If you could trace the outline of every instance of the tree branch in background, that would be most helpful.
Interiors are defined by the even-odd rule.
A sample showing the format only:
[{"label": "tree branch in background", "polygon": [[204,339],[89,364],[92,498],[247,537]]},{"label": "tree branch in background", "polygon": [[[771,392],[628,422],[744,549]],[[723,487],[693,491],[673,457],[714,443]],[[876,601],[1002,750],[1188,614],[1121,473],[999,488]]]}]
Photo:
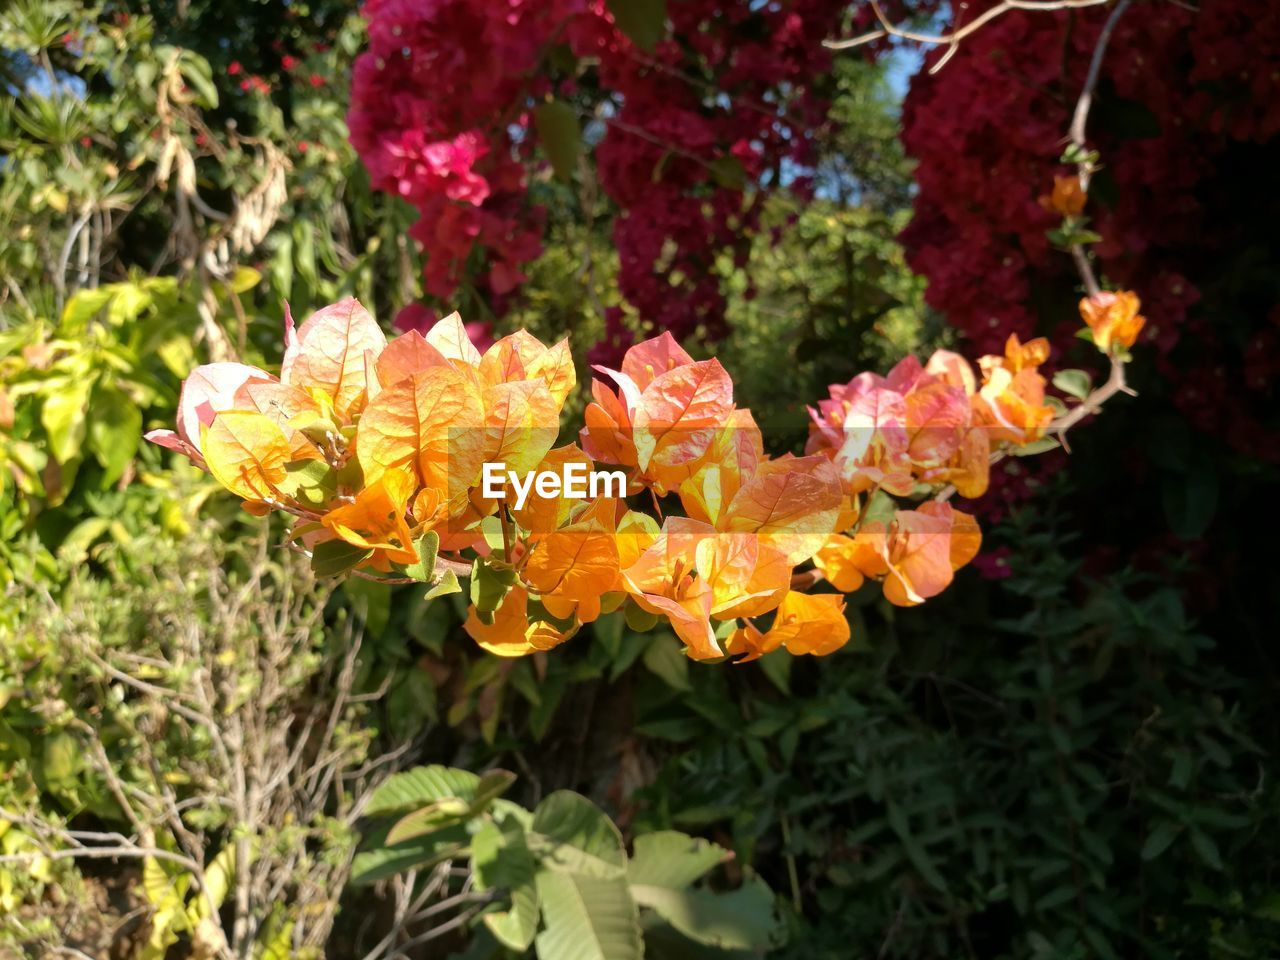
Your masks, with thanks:
[{"label": "tree branch in background", "polygon": [[823,46],[833,50],[850,49],[890,37],[933,46],[948,46],[948,51],[928,70],[932,74],[941,69],[957,51],[962,40],[998,17],[1015,10],[1042,12],[1104,5],[1110,0],[1023,0],[1006,0],[986,11],[969,23],[942,34],[925,34],[896,25],[886,16],[878,0],[869,0],[880,26],[879,28],[851,38],[823,41]]}]

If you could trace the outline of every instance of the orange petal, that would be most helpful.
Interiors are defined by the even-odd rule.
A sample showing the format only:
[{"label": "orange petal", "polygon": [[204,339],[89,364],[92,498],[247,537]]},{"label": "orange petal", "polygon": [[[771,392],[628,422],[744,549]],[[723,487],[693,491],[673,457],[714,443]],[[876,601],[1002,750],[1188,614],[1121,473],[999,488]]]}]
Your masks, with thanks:
[{"label": "orange petal", "polygon": [[860,588],[864,581],[864,575],[858,563],[860,552],[866,548],[859,545],[855,538],[833,533],[827,540],[826,544],[813,557],[814,565],[833,586],[842,593],[851,593]]},{"label": "orange petal", "polygon": [[370,360],[374,363],[386,345],[386,337],[368,312],[355,298],[348,298],[316,312],[297,330],[296,346],[286,352],[281,371],[281,380],[304,389],[317,388],[332,398],[335,411],[346,418],[364,407],[370,379],[377,381]]},{"label": "orange petal", "polygon": [[568,340],[564,339],[545,351],[528,365],[527,376],[531,379],[542,379],[557,404],[562,408],[577,383],[576,372]]},{"label": "orange petal", "polygon": [[409,564],[418,559],[412,543],[412,535],[405,518],[406,505],[416,486],[415,477],[405,469],[384,471],[377,481],[365,487],[356,497],[355,501],[331,510],[320,519],[323,524],[348,543],[384,552],[387,561]]},{"label": "orange petal", "polygon": [[534,470],[554,445],[559,433],[559,407],[543,380],[523,380],[496,384],[485,389],[483,396],[485,429],[483,462],[504,463],[507,469],[522,474]]},{"label": "orange petal", "polygon": [[450,367],[449,361],[416,330],[406,333],[390,341],[376,360],[376,372],[382,388],[389,387],[411,375],[435,367]]},{"label": "orange petal", "polygon": [[798,564],[820,549],[834,529],[844,498],[839,475],[830,461],[820,455],[800,458],[785,458],[762,463],[751,478],[745,482],[716,525],[723,530],[757,533],[773,547],[783,553],[791,565]]},{"label": "orange petal", "polygon": [[177,435],[200,454],[201,428],[209,426],[217,413],[237,408],[236,397],[244,386],[251,383],[264,384],[276,382],[274,377],[255,367],[233,362],[220,362],[199,366],[183,381],[176,419]]},{"label": "orange petal", "polygon": [[658,377],[677,367],[693,363],[693,359],[675,340],[669,332],[665,331],[660,335],[630,347],[623,358],[622,372],[630,377],[642,391]]},{"label": "orange petal", "polygon": [[202,446],[210,472],[224,487],[246,500],[282,499],[277,487],[286,479],[286,464],[291,458],[291,448],[281,428],[272,420],[261,413],[229,410],[216,415],[211,425],[204,430]]},{"label": "orange petal", "polygon": [[385,471],[406,469],[413,472],[420,484],[446,494],[450,504],[464,500],[466,490],[478,473],[483,455],[482,409],[480,396],[470,377],[449,366],[438,366],[414,373],[383,390],[362,414],[355,439],[355,452],[367,483],[375,482]]},{"label": "orange petal", "polygon": [[717,430],[723,427],[733,407],[731,379],[716,359],[678,366],[655,378],[642,393],[634,421],[638,465],[643,469],[685,470],[687,475],[713,442]]},{"label": "orange petal", "polygon": [[427,333],[425,339],[445,357],[451,361],[466,366],[475,367],[479,365],[481,357],[468,335],[458,313],[455,312],[436,322]]},{"label": "orange petal", "polygon": [[766,636],[764,643],[773,647],[783,645],[793,654],[828,655],[846,644],[851,636],[850,626],[844,615],[845,603],[843,596],[835,594],[821,594],[813,595],[792,591],[786,595],[778,608],[773,626]]},{"label": "orange petal", "polygon": [[494,615],[494,623],[486,625],[476,616],[474,607],[470,608],[463,630],[484,649],[498,656],[516,657],[552,649],[570,638],[578,627],[563,631],[555,625],[544,620],[528,620],[528,590],[517,584],[508,593]]}]

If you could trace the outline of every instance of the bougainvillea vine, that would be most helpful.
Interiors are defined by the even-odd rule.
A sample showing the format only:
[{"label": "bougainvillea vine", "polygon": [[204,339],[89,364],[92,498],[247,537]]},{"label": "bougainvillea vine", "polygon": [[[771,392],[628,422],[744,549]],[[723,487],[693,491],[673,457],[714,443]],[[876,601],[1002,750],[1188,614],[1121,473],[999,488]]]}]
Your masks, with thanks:
[{"label": "bougainvillea vine", "polygon": [[[770,457],[750,410],[735,406],[731,376],[715,359],[696,361],[667,333],[630,347],[617,370],[600,366],[578,443],[559,444],[559,415],[577,380],[567,340],[548,348],[523,330],[478,351],[457,314],[389,341],[361,304],[350,298],[316,312],[297,330],[288,320],[280,375],[234,362],[202,365],[184,382],[175,431],[152,431],[148,439],[187,455],[259,516],[275,510],[296,518],[289,542],[310,557],[316,573],[429,583],[432,596],[462,590],[458,577],[469,579],[468,635],[490,652],[513,657],[555,647],[604,613],[623,609],[638,630],[666,622],[693,659],[754,658],[781,647],[798,654],[829,654],[850,639],[843,595],[877,579],[890,603],[912,607],[943,591],[981,546],[979,524],[949,501],[984,493],[992,459],[1047,450],[1098,401],[1097,393],[1080,397],[1074,410],[1049,394],[1039,368],[1049,356],[1048,341],[1009,338],[1001,353],[980,358],[977,371],[959,354],[938,350],[925,364],[909,356],[884,376],[862,373],[816,404],[807,455]],[[1142,324],[1130,293],[1082,302],[1081,315],[1117,371]],[[571,480],[599,465],[618,467],[619,486],[607,494],[575,492]],[[491,486],[495,474],[538,484]]]}]

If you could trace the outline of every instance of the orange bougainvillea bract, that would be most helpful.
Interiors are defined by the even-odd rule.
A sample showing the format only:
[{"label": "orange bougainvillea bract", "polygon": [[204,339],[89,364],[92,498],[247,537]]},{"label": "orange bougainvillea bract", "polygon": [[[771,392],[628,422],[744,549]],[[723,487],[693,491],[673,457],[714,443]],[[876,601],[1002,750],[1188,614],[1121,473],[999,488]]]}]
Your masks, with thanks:
[{"label": "orange bougainvillea bract", "polygon": [[[754,659],[781,648],[796,654],[828,655],[851,639],[844,596],[877,581],[889,604],[914,607],[941,593],[981,547],[979,524],[949,499],[983,495],[993,459],[1051,447],[1054,422],[1067,408],[1046,390],[1047,341],[1009,338],[1004,354],[970,362],[942,349],[924,363],[908,356],[884,376],[864,372],[815,403],[805,455],[771,456],[751,411],[735,406],[731,376],[715,359],[695,360],[667,333],[631,347],[618,369],[597,368],[579,437],[561,443],[560,415],[578,380],[567,340],[549,347],[521,330],[478,352],[457,315],[389,341],[371,315],[353,298],[316,311],[300,328],[286,315],[284,359],[278,376],[237,362],[200,366],[184,382],[175,431],[153,430],[147,439],[184,454],[259,515],[278,510],[294,519],[289,544],[308,555],[317,574],[428,584],[428,596],[467,591],[466,632],[481,648],[504,657],[551,650],[603,615],[621,612],[636,630],[664,623],[695,660]],[[1143,322],[1134,295],[1123,292],[1086,299],[1080,309],[1097,345],[1110,355],[1131,345]]]}]

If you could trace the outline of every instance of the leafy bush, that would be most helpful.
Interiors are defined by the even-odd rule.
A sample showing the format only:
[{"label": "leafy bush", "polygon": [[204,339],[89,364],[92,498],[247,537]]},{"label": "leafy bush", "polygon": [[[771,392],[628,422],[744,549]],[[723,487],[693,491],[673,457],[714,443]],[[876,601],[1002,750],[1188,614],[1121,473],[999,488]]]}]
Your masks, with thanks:
[{"label": "leafy bush", "polygon": [[532,812],[501,797],[515,776],[499,769],[479,776],[462,770],[428,766],[393,775],[372,795],[365,811],[373,821],[372,833],[353,865],[353,881],[359,885],[406,872],[430,870],[433,884],[446,885],[453,861],[469,860],[470,881],[452,900],[469,907],[454,920],[409,937],[412,927],[438,912],[426,907],[418,917],[406,910],[383,942],[389,944],[401,933],[399,949],[428,942],[477,917],[484,923],[466,956],[474,958],[520,955],[534,945],[540,960],[635,960],[659,947],[663,956],[733,957],[761,952],[783,940],[770,889],[754,877],[732,892],[719,893],[694,884],[732,855],[718,846],[670,830],[639,837],[629,857],[618,829],[590,800],[566,790],[547,795]]},{"label": "leafy bush", "polygon": [[[271,558],[263,541],[223,548],[206,529],[176,540],[154,530],[98,551],[105,576],[72,573],[56,598],[40,586],[10,593],[18,612],[16,629],[0,647],[0,756],[5,774],[0,791],[6,857],[0,859],[5,904],[0,935],[30,951],[67,944],[91,949],[104,928],[90,907],[96,897],[71,893],[108,882],[91,865],[105,854],[118,860],[142,897],[142,910],[116,920],[137,935],[140,957],[160,958],[181,937],[198,956],[308,956],[323,946],[337,910],[336,898],[349,868],[360,805],[399,755],[369,753],[375,735],[355,688],[361,639],[348,622],[324,623],[326,593],[292,563]],[[81,877],[51,867],[71,860],[81,865]]]},{"label": "leafy bush", "polygon": [[1078,589],[1080,567],[1067,533],[1042,509],[1017,514],[1007,531],[1009,578],[985,591],[966,583],[967,602],[941,605],[927,624],[893,616],[881,603],[863,605],[870,647],[825,670],[769,668],[776,685],[724,683],[703,669],[690,673],[685,692],[635,715],[636,728],[676,743],[669,756],[654,743],[640,749],[660,759],[656,778],[636,795],[638,829],[725,827],[743,853],[790,895],[798,914],[789,957],[929,956],[1269,956],[1280,941],[1273,872],[1278,854],[1266,825],[1278,814],[1274,756],[1259,742],[1268,721],[1258,682],[1232,674],[1219,663],[1219,646],[1199,631],[1164,578],[1132,572]]}]

